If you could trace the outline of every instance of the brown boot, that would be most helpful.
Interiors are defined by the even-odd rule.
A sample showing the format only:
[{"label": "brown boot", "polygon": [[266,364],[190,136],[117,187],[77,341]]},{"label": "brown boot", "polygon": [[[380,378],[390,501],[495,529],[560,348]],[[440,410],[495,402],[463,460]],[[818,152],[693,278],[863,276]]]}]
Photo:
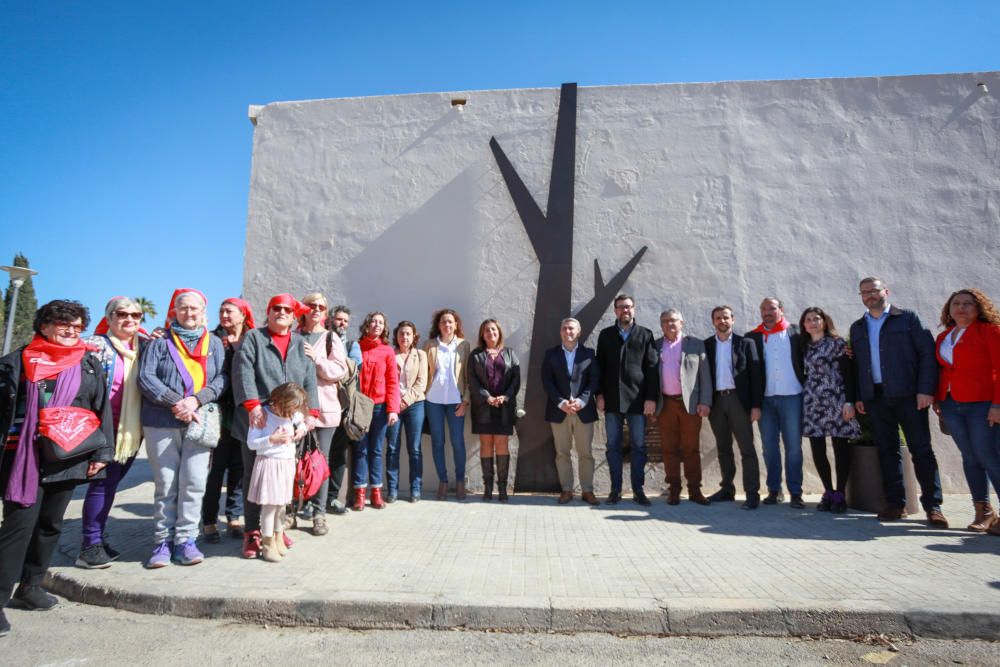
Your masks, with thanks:
[{"label": "brown boot", "polygon": [[501,502],[508,502],[508,483],[510,455],[495,455],[496,464],[498,499]]},{"label": "brown boot", "polygon": [[936,527],[945,529],[949,528],[948,521],[939,508],[935,507],[926,512],[928,526]]},{"label": "brown boot", "polygon": [[273,539],[274,543],[274,547],[279,556],[284,557],[287,553],[288,550],[285,544],[283,531],[281,532],[275,532]]},{"label": "brown boot", "polygon": [[281,562],[282,557],[277,550],[274,536],[263,537],[261,541],[261,556],[265,561],[273,563]]},{"label": "brown boot", "polygon": [[970,531],[980,533],[984,533],[988,531],[997,519],[996,515],[989,501],[974,502],[975,516],[973,522],[966,528]]},{"label": "brown boot", "polygon": [[690,501],[700,505],[706,506],[711,504],[708,498],[704,496],[699,488],[695,488],[693,489],[689,489],[688,495]]},{"label": "brown boot", "polygon": [[489,501],[493,499],[494,481],[494,461],[493,457],[482,457],[481,461],[484,489],[482,500]]},{"label": "brown boot", "polygon": [[668,491],[667,504],[674,506],[679,505],[680,501],[680,489],[679,485],[670,485]]},{"label": "brown boot", "polygon": [[447,499],[448,486],[448,482],[439,482],[438,488],[436,496],[436,500],[442,501]]},{"label": "brown boot", "polygon": [[456,499],[463,502],[466,498],[466,494],[465,485],[464,481],[456,481]]}]

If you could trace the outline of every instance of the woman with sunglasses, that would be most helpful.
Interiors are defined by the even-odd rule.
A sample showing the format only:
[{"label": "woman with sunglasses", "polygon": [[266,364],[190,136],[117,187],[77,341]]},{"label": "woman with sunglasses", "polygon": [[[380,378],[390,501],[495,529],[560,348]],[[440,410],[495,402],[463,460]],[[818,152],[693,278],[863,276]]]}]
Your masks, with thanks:
[{"label": "woman with sunglasses", "polygon": [[[306,295],[301,302],[310,310],[299,318],[299,332],[305,339],[305,353],[315,363],[319,409],[315,432],[320,450],[329,464],[333,438],[340,421],[342,412],[338,391],[338,382],[347,373],[347,355],[345,347],[340,337],[326,328],[328,309],[328,302],[321,293],[315,292]],[[329,485],[324,482],[315,496],[311,497],[305,509],[305,518],[312,518],[312,534],[316,536],[326,535],[328,531],[326,516]]]},{"label": "woman with sunglasses", "polygon": [[[304,387],[309,397],[310,414],[305,423],[295,430],[295,441],[301,440],[320,417],[316,365],[306,352],[306,338],[292,330],[297,318],[307,314],[310,309],[286,292],[272,297],[268,303],[266,325],[247,332],[238,349],[234,364],[233,389],[237,408],[234,415],[232,433],[242,444],[244,479],[251,479],[256,455],[246,444],[249,427],[263,428],[267,418],[261,405],[275,388],[289,381]],[[260,522],[260,505],[246,499],[244,508],[245,528],[242,554],[244,558],[257,558],[260,554],[261,543]],[[282,534],[286,547],[291,542]]]},{"label": "woman with sunglasses", "polygon": [[87,569],[105,569],[121,555],[105,539],[107,519],[114,502],[118,486],[134,462],[142,441],[141,410],[142,397],[137,382],[139,364],[137,362],[149,339],[140,325],[144,315],[141,307],[130,297],[117,296],[109,300],[105,309],[105,316],[85,342],[93,348],[104,372],[111,409],[115,436],[114,444],[114,460],[107,465],[105,478],[90,482],[84,501],[82,513],[82,546],[75,565]]},{"label": "woman with sunglasses", "polygon": [[218,401],[221,420],[220,442],[212,453],[211,463],[202,504],[202,529],[206,542],[217,545],[222,539],[217,526],[222,488],[225,479],[227,489],[225,511],[228,534],[234,538],[242,537],[244,530],[240,519],[243,513],[243,460],[239,441],[232,436],[230,429],[236,408],[231,383],[233,362],[237,346],[247,332],[255,327],[254,315],[248,301],[235,297],[229,297],[222,302],[219,313],[219,324],[213,332],[222,342],[225,353],[223,369],[230,381]]},{"label": "woman with sunglasses", "polygon": [[[78,484],[99,478],[114,455],[114,437],[110,404],[103,370],[97,357],[87,353],[90,348],[79,338],[89,319],[87,309],[76,301],[56,300],[43,305],[34,315],[35,336],[28,345],[0,358],[0,425],[5,441],[0,449],[0,492],[3,498],[3,521],[0,527],[0,636],[7,635],[11,629],[3,611],[7,604],[33,610],[50,609],[59,602],[40,586],[60,538],[65,511]],[[59,461],[46,457],[37,445],[44,411],[50,408],[69,408],[78,415],[87,417],[87,426],[97,446],[77,456]],[[12,594],[15,583],[19,583],[17,591]]]}]

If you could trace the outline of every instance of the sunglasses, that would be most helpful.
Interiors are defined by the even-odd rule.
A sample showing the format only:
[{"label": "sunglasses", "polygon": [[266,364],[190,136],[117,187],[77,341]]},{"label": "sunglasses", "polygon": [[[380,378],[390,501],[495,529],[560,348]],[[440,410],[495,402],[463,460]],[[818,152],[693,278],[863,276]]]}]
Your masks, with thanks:
[{"label": "sunglasses", "polygon": [[74,332],[81,333],[85,328],[83,324],[71,323],[58,322],[53,325],[57,331],[64,332]]},{"label": "sunglasses", "polygon": [[322,312],[327,311],[327,306],[320,303],[310,303],[306,304],[310,309]]},{"label": "sunglasses", "polygon": [[277,305],[272,307],[272,312],[279,313],[292,313],[293,309],[288,306]]},{"label": "sunglasses", "polygon": [[115,311],[114,314],[116,318],[123,319],[129,318],[136,321],[140,321],[144,315],[141,313],[122,311]]}]

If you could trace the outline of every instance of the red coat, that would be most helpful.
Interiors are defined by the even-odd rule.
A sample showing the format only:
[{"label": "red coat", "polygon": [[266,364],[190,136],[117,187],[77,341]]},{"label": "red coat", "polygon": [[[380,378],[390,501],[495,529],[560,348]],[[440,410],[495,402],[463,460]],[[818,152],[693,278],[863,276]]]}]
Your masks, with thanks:
[{"label": "red coat", "polygon": [[960,402],[990,402],[995,405],[1000,405],[1000,325],[990,324],[977,320],[969,326],[953,349],[953,364],[949,364],[940,355],[941,345],[946,336],[950,335],[954,328],[950,328],[938,336],[936,345],[937,357],[940,369],[936,400],[942,402],[950,391],[953,399]]},{"label": "red coat", "polygon": [[361,392],[372,399],[375,404],[386,403],[386,412],[399,414],[400,408],[400,401],[398,371],[393,348],[377,339],[366,336],[359,341],[363,360],[359,375]]}]

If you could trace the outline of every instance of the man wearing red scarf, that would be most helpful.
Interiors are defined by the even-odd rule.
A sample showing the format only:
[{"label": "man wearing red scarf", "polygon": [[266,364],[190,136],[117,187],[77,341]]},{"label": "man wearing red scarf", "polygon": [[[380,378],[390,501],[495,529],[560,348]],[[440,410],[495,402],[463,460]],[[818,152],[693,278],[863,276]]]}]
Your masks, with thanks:
[{"label": "man wearing red scarf", "polygon": [[764,380],[765,388],[759,427],[766,470],[767,497],[762,501],[766,505],[773,505],[782,501],[782,460],[779,438],[784,441],[785,453],[784,459],[788,490],[791,496],[790,506],[801,510],[805,506],[802,499],[803,461],[801,445],[802,435],[803,384],[805,380],[801,342],[797,326],[787,322],[784,316],[782,302],[774,297],[765,297],[759,306],[763,323],[745,335],[757,344],[759,358],[763,359]]}]

